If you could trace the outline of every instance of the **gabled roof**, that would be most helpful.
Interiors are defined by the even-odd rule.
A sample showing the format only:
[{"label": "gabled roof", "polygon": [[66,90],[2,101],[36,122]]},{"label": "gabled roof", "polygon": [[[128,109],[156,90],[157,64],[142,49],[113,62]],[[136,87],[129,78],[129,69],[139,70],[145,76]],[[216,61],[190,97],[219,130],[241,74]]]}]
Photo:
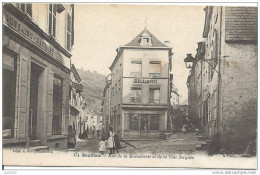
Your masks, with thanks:
[{"label": "gabled roof", "polygon": [[142,34],[144,33],[148,34],[151,38],[152,42],[152,46],[148,46],[151,47],[168,47],[168,46],[164,44],[160,41],[150,32],[145,28],[142,32],[135,37],[132,41],[125,45],[126,46],[142,47],[144,46],[140,46],[140,42]]}]

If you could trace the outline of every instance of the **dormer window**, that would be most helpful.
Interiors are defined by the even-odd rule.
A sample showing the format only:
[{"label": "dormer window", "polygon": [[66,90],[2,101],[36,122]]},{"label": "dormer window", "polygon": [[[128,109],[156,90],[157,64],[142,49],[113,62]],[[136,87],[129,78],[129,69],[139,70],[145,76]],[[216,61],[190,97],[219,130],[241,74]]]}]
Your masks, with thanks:
[{"label": "dormer window", "polygon": [[152,36],[148,35],[145,31],[141,36],[141,40],[140,45],[143,46],[152,46],[151,37]]}]

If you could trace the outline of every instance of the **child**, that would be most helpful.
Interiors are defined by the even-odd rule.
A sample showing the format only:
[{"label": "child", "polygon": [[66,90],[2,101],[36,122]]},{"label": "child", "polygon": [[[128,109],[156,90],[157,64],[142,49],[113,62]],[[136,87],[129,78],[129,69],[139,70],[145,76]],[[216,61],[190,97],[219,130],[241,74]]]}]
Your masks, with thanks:
[{"label": "child", "polygon": [[102,137],[100,142],[99,145],[99,151],[102,156],[106,151],[106,141],[105,137]]}]

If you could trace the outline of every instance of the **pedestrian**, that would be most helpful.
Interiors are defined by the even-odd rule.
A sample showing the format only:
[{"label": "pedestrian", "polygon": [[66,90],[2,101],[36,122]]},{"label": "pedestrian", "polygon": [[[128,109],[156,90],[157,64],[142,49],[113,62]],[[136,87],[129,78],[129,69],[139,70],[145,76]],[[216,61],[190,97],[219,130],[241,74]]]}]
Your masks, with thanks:
[{"label": "pedestrian", "polygon": [[114,135],[114,150],[116,150],[118,155],[119,151],[118,150],[122,148],[120,143],[120,139],[118,134],[116,132]]},{"label": "pedestrian", "polygon": [[99,129],[95,132],[97,132],[97,136],[99,139],[100,135],[100,130]]},{"label": "pedestrian", "polygon": [[68,128],[68,148],[70,148],[74,149],[76,144],[75,133],[75,131],[73,131],[72,126],[73,125],[69,125]]},{"label": "pedestrian", "polygon": [[94,138],[95,133],[95,129],[93,127],[92,131],[93,137]]},{"label": "pedestrian", "polygon": [[114,136],[113,129],[110,128],[109,135],[109,136],[107,140],[107,149],[109,149],[109,155],[113,154],[114,148]]},{"label": "pedestrian", "polygon": [[106,142],[107,142],[105,137],[102,137],[100,142],[99,145],[99,151],[102,156],[106,151]]}]

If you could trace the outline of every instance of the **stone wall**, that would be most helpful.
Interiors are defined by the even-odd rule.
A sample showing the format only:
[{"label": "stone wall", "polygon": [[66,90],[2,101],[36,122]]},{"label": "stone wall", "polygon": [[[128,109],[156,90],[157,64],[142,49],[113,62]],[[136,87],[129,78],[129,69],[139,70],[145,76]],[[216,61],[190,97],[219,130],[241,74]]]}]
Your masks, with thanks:
[{"label": "stone wall", "polygon": [[223,140],[223,145],[228,151],[233,152],[243,152],[246,148],[249,141],[255,138],[256,134],[257,118],[257,44],[241,43],[225,43],[225,49],[223,55],[227,56],[222,60],[221,67],[221,82],[222,80],[221,87],[221,120],[221,125],[220,129]]}]

